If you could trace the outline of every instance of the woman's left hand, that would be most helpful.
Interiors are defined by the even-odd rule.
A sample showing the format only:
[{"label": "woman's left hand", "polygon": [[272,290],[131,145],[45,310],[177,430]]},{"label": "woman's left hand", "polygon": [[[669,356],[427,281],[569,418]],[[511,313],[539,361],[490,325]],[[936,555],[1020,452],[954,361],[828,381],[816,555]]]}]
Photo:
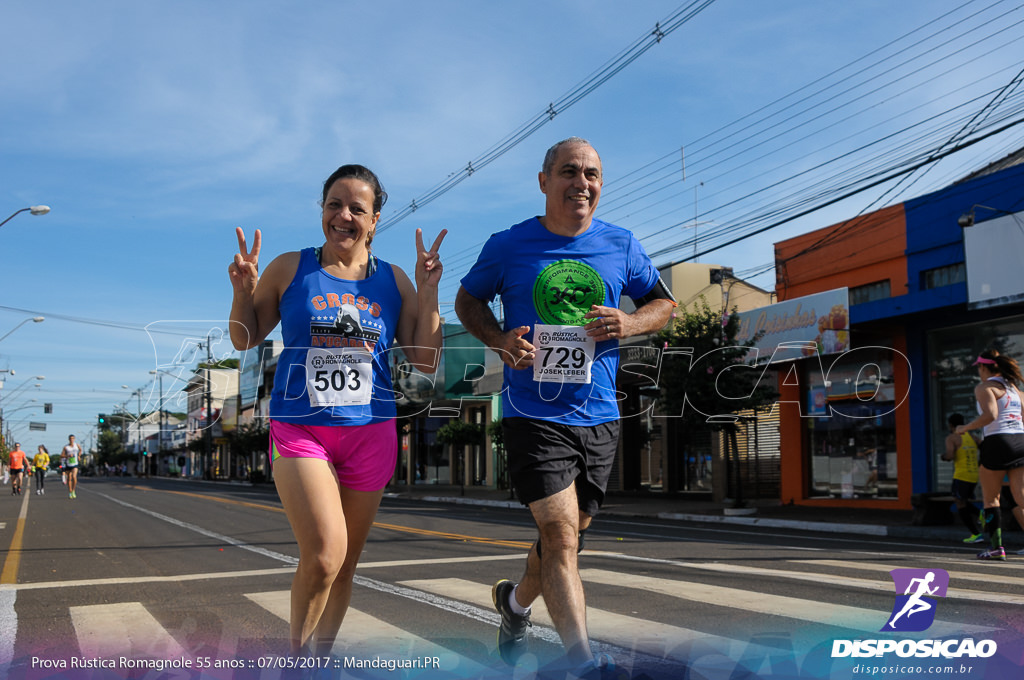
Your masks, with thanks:
[{"label": "woman's left hand", "polygon": [[447,229],[443,229],[435,240],[429,251],[424,246],[422,229],[416,229],[417,262],[414,274],[417,291],[424,285],[437,286],[440,280],[443,270],[438,251],[441,244],[447,233]]}]

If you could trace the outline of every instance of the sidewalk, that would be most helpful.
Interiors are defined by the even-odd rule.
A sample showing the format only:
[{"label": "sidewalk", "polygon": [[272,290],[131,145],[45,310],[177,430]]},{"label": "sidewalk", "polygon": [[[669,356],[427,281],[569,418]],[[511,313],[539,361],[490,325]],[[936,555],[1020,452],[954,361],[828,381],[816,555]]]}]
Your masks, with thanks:
[{"label": "sidewalk", "polygon": [[[686,522],[698,522],[789,529],[838,534],[936,540],[957,545],[967,536],[967,530],[959,523],[941,526],[914,526],[912,522],[913,510],[899,510],[789,506],[767,501],[754,501],[747,503],[746,514],[736,514],[729,503],[690,499],[680,496],[666,496],[659,494],[630,494],[613,492],[608,495],[601,511],[602,516],[618,516]],[[465,487],[442,485],[394,485],[385,490],[386,497],[427,502],[448,503],[495,507],[523,508],[518,501],[511,498],[508,491],[469,486]]]}]

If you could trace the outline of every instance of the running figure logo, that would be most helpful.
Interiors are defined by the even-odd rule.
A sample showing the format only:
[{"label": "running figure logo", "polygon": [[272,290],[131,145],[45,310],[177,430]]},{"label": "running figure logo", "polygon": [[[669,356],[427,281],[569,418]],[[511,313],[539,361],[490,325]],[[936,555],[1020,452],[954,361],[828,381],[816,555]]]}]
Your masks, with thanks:
[{"label": "running figure logo", "polygon": [[897,595],[890,619],[880,631],[920,632],[930,627],[934,621],[936,612],[936,602],[932,597],[946,597],[949,580],[948,572],[940,569],[895,569],[890,572],[893,578]]}]

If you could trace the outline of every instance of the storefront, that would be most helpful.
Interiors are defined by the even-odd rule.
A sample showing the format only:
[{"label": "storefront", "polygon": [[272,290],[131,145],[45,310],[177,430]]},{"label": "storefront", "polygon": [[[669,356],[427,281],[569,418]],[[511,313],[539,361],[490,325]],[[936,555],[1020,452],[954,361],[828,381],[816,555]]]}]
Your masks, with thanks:
[{"label": "storefront", "polygon": [[971,364],[980,351],[990,348],[1024,360],[1024,275],[1020,255],[1024,250],[1024,149],[941,190],[776,244],[777,295],[784,301],[845,286],[849,294],[849,350],[838,356],[800,359],[779,374],[783,479],[781,501],[825,506],[910,508],[915,494],[948,492],[952,465],[939,459],[948,430],[946,420],[951,413],[962,413],[968,421],[976,412],[973,391],[978,376]]}]

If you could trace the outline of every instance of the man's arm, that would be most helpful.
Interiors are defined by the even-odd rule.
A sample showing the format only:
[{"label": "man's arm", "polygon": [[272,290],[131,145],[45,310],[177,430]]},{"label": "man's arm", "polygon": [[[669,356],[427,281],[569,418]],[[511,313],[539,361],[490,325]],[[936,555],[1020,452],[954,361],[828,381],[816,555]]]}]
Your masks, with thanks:
[{"label": "man's arm", "polygon": [[467,331],[497,353],[505,364],[515,369],[522,369],[532,366],[534,355],[534,346],[521,337],[530,331],[530,326],[521,326],[507,331],[503,331],[487,302],[476,298],[460,286],[455,303],[456,314]]},{"label": "man's arm", "polygon": [[955,459],[955,453],[960,441],[960,435],[952,434],[947,435],[945,442],[945,452],[941,455],[941,459],[947,461],[951,461]]},{"label": "man's arm", "polygon": [[672,300],[660,298],[648,302],[630,314],[616,308],[594,305],[584,318],[593,319],[583,327],[596,341],[615,340],[651,333],[661,330],[667,323],[676,305]]}]

